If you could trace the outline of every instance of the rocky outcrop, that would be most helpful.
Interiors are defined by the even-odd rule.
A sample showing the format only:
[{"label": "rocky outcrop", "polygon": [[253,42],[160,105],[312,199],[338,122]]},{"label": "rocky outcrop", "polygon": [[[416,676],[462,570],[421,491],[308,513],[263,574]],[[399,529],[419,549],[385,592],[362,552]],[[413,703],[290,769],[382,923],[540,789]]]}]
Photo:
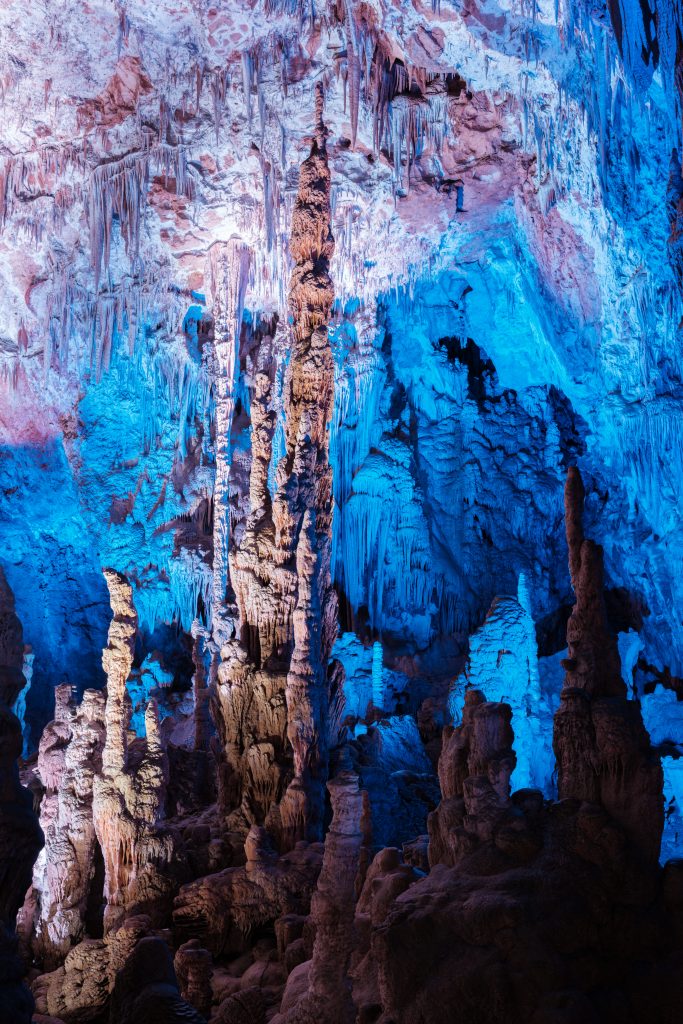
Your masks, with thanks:
[{"label": "rocky outcrop", "polygon": [[264,827],[252,826],[245,842],[246,865],[207,876],[182,887],[174,902],[173,921],[176,935],[181,942],[197,939],[214,955],[243,953],[254,931],[286,914],[307,914],[322,862],[322,845],[301,842],[289,853],[279,856]]},{"label": "rocky outcrop", "polygon": [[208,950],[202,948],[198,940],[194,939],[181,945],[175,954],[173,965],[182,997],[198,1011],[203,1017],[208,1018],[210,1012],[212,999],[211,980],[213,969],[212,957]]},{"label": "rocky outcrop", "polygon": [[645,1019],[670,1024],[683,1005],[676,978],[683,948],[660,960],[658,951],[671,929],[670,902],[663,897],[657,866],[644,862],[639,848],[600,804],[567,799],[549,804],[538,790],[521,790],[509,796],[509,776],[514,763],[509,707],[485,702],[477,691],[468,691],[462,726],[446,732],[439,770],[444,799],[430,819],[430,875],[399,879],[398,893],[384,883],[378,857],[370,868],[357,910],[371,913],[364,953],[354,972],[355,1005],[405,1024],[451,1022],[453,1005],[465,1020],[521,1024],[565,1020],[613,1022]]},{"label": "rocky outcrop", "polygon": [[471,689],[466,692],[461,726],[445,728],[443,746],[438,768],[442,795],[440,806],[428,817],[430,839],[429,858],[431,867],[442,862],[454,866],[482,842],[492,840],[500,830],[504,833],[514,815],[510,798],[510,779],[516,760],[513,748],[512,714],[509,704],[486,702],[481,691]]},{"label": "rocky outcrop", "polygon": [[59,968],[37,978],[32,986],[38,1012],[60,1018],[67,1024],[77,1024],[97,1019],[107,1007],[118,971],[124,966],[140,939],[149,934],[150,920],[144,915],[128,917],[118,928],[109,932],[104,939],[87,939],[72,948]]},{"label": "rocky outcrop", "polygon": [[1,1016],[18,1024],[30,1024],[33,1001],[22,983],[23,968],[16,954],[15,927],[16,916],[30,883],[33,864],[44,841],[35,813],[31,795],[20,783],[17,765],[23,746],[21,724],[11,710],[24,684],[22,669],[24,648],[22,625],[15,612],[14,596],[0,567],[0,1006]]},{"label": "rocky outcrop", "polygon": [[572,467],[568,472],[565,490],[565,515],[570,573],[576,600],[567,628],[568,657],[563,664],[566,670],[559,709],[555,717],[553,744],[558,764],[558,793],[561,798],[573,798],[601,804],[613,819],[620,824],[648,861],[655,864],[659,856],[663,824],[662,771],[659,759],[651,748],[638,702],[627,700],[616,640],[607,623],[603,589],[603,556],[601,547],[583,536],[584,488],[578,468]]},{"label": "rocky outcrop", "polygon": [[55,720],[46,727],[39,745],[37,773],[45,789],[40,808],[40,821],[45,837],[45,846],[36,864],[22,924],[23,933],[35,932],[32,944],[35,957],[49,971],[62,962],[71,946],[81,940],[87,930],[92,938],[101,937],[103,896],[101,871],[102,855],[98,845],[93,818],[93,780],[101,770],[105,731],[104,724],[105,695],[99,692],[86,690],[79,706],[69,685],[57,687],[55,695]]},{"label": "rocky outcrop", "polygon": [[181,997],[168,945],[160,938],[149,934],[150,920],[143,916],[129,918],[102,941],[86,940],[71,950],[62,966],[52,973],[41,976],[34,984],[37,1010],[70,1024],[82,1024],[89,1021],[106,1019],[113,1024],[204,1024],[207,1018]]},{"label": "rocky outcrop", "polygon": [[274,428],[270,377],[257,371],[253,385],[252,458],[249,490],[251,507],[243,537],[232,553],[230,570],[240,621],[240,638],[223,647],[214,709],[224,754],[223,806],[233,812],[227,824],[239,830],[266,820],[282,849],[291,849],[298,839],[321,839],[328,744],[328,722],[331,686],[328,660],[336,630],[336,600],[330,578],[332,475],[329,459],[329,425],[332,410],[333,362],[327,328],[334,295],[328,268],[334,245],[330,228],[330,180],[322,115],[322,88],[316,92],[316,124],[311,154],[301,167],[298,192],[292,215],[290,251],[295,262],[288,297],[292,320],[292,348],[286,376],[283,404],[284,452],[277,468],[277,488],[272,502],[266,485]]},{"label": "rocky outcrop", "polygon": [[122,575],[110,570],[105,570],[113,617],[109,631],[108,644],[103,654],[103,666],[107,675],[107,695],[105,709],[105,742],[102,754],[102,771],[93,778],[93,820],[104,863],[105,928],[109,929],[130,911],[152,909],[155,902],[169,898],[171,883],[164,873],[171,860],[172,842],[170,834],[159,824],[164,816],[164,796],[167,784],[167,757],[160,741],[156,701],[150,700],[145,713],[146,741],[136,760],[128,746],[127,729],[130,716],[130,704],[126,691],[126,682],[133,663],[137,622],[130,584]]},{"label": "rocky outcrop", "polygon": [[206,1017],[200,1013],[181,996],[169,948],[163,940],[157,937],[150,936],[140,939],[116,975],[113,991],[109,1019],[110,1024],[190,1024],[205,1024]]}]

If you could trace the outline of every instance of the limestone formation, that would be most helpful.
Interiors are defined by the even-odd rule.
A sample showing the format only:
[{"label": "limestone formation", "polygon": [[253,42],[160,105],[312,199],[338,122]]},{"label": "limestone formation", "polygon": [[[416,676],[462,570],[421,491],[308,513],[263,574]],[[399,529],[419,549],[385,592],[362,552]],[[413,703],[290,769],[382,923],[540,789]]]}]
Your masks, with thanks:
[{"label": "limestone formation", "polygon": [[320,87],[317,91],[315,134],[310,156],[301,166],[298,192],[292,215],[290,251],[294,261],[288,299],[292,318],[292,348],[286,376],[283,415],[285,446],[277,468],[277,487],[272,503],[266,484],[274,430],[270,381],[263,373],[256,373],[253,391],[250,511],[243,537],[231,554],[230,576],[240,617],[240,638],[223,646],[214,713],[223,748],[223,801],[227,811],[235,807],[229,825],[245,832],[249,825],[266,821],[283,849],[291,849],[299,838],[320,839],[322,834],[330,703],[336,701],[340,683],[330,676],[329,658],[336,631],[336,600],[330,577],[332,499],[329,436],[333,391],[333,362],[327,330],[334,295],[328,266],[334,246],[330,228],[330,181]]},{"label": "limestone formation", "polygon": [[206,1017],[200,1013],[181,996],[170,952],[164,940],[150,935],[143,938],[137,943],[116,975],[113,991],[109,1018],[110,1024],[205,1024]]},{"label": "limestone formation", "polygon": [[112,1024],[202,1024],[207,1019],[181,997],[169,948],[162,939],[149,935],[149,918],[141,916],[130,918],[103,940],[87,940],[70,950],[63,965],[54,972],[40,976],[33,985],[38,1011],[67,1024],[79,1024],[93,1020],[101,1020],[103,1012]]},{"label": "limestone formation", "polygon": [[156,703],[151,699],[145,712],[146,741],[138,762],[134,764],[128,747],[127,730],[130,714],[130,703],[126,691],[126,682],[133,663],[137,622],[130,584],[123,576],[111,570],[105,570],[113,617],[109,630],[108,643],[103,655],[103,666],[107,675],[107,696],[105,708],[105,742],[102,755],[102,771],[95,776],[93,784],[93,820],[104,863],[105,928],[109,929],[133,908],[149,910],[157,900],[165,898],[168,888],[164,872],[171,860],[172,838],[160,823],[164,816],[164,796],[167,784],[167,758],[160,739]]},{"label": "limestone formation", "polygon": [[216,242],[210,249],[209,262],[213,309],[214,335],[210,368],[216,413],[216,440],[215,444],[216,472],[214,485],[212,619],[214,637],[219,647],[232,635],[233,629],[226,614],[226,605],[229,576],[228,558],[230,533],[230,501],[231,431],[235,402],[235,385],[237,357],[245,291],[247,285],[250,262],[250,249],[236,237],[226,242]]},{"label": "limestone formation", "polygon": [[447,727],[444,731],[443,749],[439,761],[439,777],[443,801],[428,820],[430,838],[429,855],[430,866],[440,863],[455,865],[482,841],[489,841],[511,819],[510,779],[516,760],[512,745],[511,710],[508,704],[486,702],[481,691],[471,689],[466,692],[461,725],[455,728]]},{"label": "limestone formation", "polygon": [[45,790],[40,809],[40,821],[45,837],[45,846],[36,864],[28,904],[32,909],[30,921],[23,920],[23,928],[36,929],[33,944],[35,957],[49,971],[62,962],[70,948],[88,933],[93,938],[101,937],[103,899],[101,869],[102,856],[97,841],[93,819],[93,786],[95,775],[100,772],[104,742],[104,694],[91,690],[85,690],[81,703],[77,706],[71,686],[64,685],[57,688],[55,696],[55,720],[45,728],[39,747],[37,770]]},{"label": "limestone formation", "polygon": [[124,966],[140,939],[148,935],[150,927],[149,917],[140,915],[129,917],[102,939],[86,939],[71,949],[60,967],[37,978],[32,986],[38,1012],[60,1018],[67,1024],[78,1024],[97,1019],[107,1007],[118,971]]},{"label": "limestone formation", "polygon": [[467,685],[484,692],[487,700],[507,703],[512,707],[514,732],[517,738],[516,763],[513,781],[515,788],[534,787],[551,794],[554,758],[551,746],[552,709],[541,689],[538,666],[538,651],[526,577],[520,573],[517,596],[497,596],[493,601],[482,626],[470,636],[468,660],[465,671],[458,677],[448,698],[451,712],[456,721]]},{"label": "limestone formation", "polygon": [[247,947],[250,935],[257,929],[286,914],[308,914],[310,901],[321,868],[322,850],[320,844],[298,843],[292,851],[280,857],[274,849],[264,828],[252,825],[245,844],[246,864],[207,876],[182,887],[174,902],[173,919],[176,935],[182,942],[196,937],[213,955],[242,953]]},{"label": "limestone formation", "polygon": [[349,975],[352,952],[355,944],[354,920],[358,877],[361,862],[363,803],[363,793],[359,788],[357,774],[345,769],[328,783],[333,813],[332,823],[326,837],[322,870],[311,903],[311,924],[315,932],[312,958],[307,973],[308,989],[302,1000],[292,1009],[277,1019],[282,1024],[313,1024],[323,1019],[330,1024],[353,1024],[356,1018]]},{"label": "limestone formation", "polygon": [[24,645],[22,672],[24,684],[16,699],[12,710],[22,725],[22,733],[23,739],[22,756],[25,760],[28,756],[30,748],[29,737],[30,731],[27,713],[27,700],[32,682],[35,656],[30,645]]},{"label": "limestone formation", "polygon": [[211,986],[211,978],[213,970],[212,957],[208,950],[202,948],[198,940],[192,939],[180,946],[174,957],[174,967],[182,997],[198,1011],[202,1016],[208,1018],[210,1012],[212,995]]},{"label": "limestone formation", "polygon": [[659,854],[663,824],[662,771],[659,759],[652,750],[638,702],[627,700],[616,640],[607,623],[603,587],[603,555],[600,547],[583,536],[584,487],[578,468],[570,467],[565,488],[565,514],[570,573],[576,600],[567,628],[568,659],[563,663],[566,670],[559,709],[555,717],[553,744],[558,764],[558,793],[561,798],[574,798],[600,804],[625,830],[647,860],[656,864]]},{"label": "limestone formation", "polygon": [[204,658],[204,649],[206,641],[199,623],[196,619],[193,623],[193,653],[194,673],[192,678],[194,721],[194,750],[199,751],[206,751],[209,745],[210,727],[209,700],[210,688]]}]

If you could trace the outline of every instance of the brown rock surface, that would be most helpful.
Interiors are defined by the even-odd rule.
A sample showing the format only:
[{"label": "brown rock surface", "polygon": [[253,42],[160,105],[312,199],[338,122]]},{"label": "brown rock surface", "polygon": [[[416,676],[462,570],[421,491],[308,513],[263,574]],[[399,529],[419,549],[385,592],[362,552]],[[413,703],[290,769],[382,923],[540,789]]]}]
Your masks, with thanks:
[{"label": "brown rock surface", "polygon": [[[312,1024],[323,1019],[330,1024],[353,1024],[356,1014],[351,993],[349,970],[355,938],[354,923],[357,881],[364,837],[362,828],[363,808],[363,792],[359,789],[358,775],[345,769],[328,783],[333,813],[332,823],[326,837],[322,868],[311,904],[311,922],[315,930],[312,959],[306,973],[307,990],[303,998],[275,1019],[282,1024]],[[286,1007],[293,1002],[293,990],[288,985]]]},{"label": "brown rock surface", "polygon": [[129,911],[150,909],[170,893],[170,883],[164,874],[171,861],[172,841],[170,833],[159,824],[164,815],[164,799],[168,778],[167,760],[159,735],[157,707],[151,699],[145,713],[146,743],[139,761],[134,767],[130,765],[127,732],[130,715],[130,703],[125,686],[133,663],[137,622],[130,585],[123,575],[105,569],[113,617],[109,631],[108,644],[103,654],[103,666],[107,675],[107,697],[105,709],[106,738],[102,756],[102,771],[93,778],[93,821],[104,860],[105,928],[109,928]]},{"label": "brown rock surface", "polygon": [[174,902],[173,921],[177,937],[182,941],[196,938],[214,955],[243,952],[248,946],[253,931],[285,914],[306,914],[321,866],[323,849],[320,844],[299,843],[290,853],[280,856],[272,847],[266,830],[253,825],[245,842],[246,864],[242,867],[230,868],[183,886]]}]

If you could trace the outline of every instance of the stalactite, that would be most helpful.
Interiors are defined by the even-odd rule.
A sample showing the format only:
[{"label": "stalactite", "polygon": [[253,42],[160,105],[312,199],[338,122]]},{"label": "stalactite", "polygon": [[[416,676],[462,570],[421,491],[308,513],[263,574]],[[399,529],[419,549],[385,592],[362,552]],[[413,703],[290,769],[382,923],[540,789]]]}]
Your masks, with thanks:
[{"label": "stalactite", "polygon": [[99,165],[93,170],[89,184],[87,209],[90,234],[91,257],[95,273],[95,294],[98,292],[101,273],[109,268],[114,217],[118,220],[127,255],[134,262],[139,253],[142,223],[145,209],[151,166],[157,166],[166,178],[173,174],[178,195],[190,196],[191,183],[187,173],[187,156],[184,147],[160,142],[155,145],[148,145],[141,151],[130,153],[119,159]]}]

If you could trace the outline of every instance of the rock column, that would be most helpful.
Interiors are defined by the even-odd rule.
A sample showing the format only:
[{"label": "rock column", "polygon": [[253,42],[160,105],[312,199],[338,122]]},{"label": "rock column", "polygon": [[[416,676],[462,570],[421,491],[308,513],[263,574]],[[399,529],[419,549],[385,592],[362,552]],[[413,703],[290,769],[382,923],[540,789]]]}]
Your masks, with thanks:
[{"label": "rock column", "polygon": [[626,687],[622,679],[616,637],[608,627],[603,591],[603,556],[601,547],[583,536],[584,487],[578,469],[572,466],[568,473],[565,489],[565,516],[570,572],[576,600],[567,628],[568,656],[563,664],[566,671],[559,708],[555,716],[553,743],[558,769],[558,796],[601,804],[622,828],[648,861],[656,864],[659,854],[663,824],[662,771],[659,759],[652,750],[638,703],[627,700]]}]

